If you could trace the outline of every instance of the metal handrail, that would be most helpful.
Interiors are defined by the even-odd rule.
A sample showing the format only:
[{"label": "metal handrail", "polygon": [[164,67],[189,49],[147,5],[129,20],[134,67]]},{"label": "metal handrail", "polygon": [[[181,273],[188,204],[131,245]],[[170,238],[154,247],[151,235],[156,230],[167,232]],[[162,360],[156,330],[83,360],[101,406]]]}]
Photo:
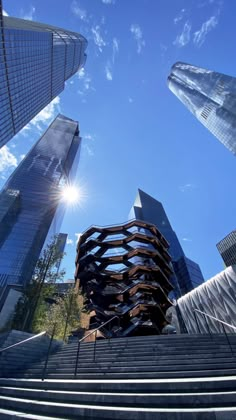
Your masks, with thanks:
[{"label": "metal handrail", "polygon": [[236,327],[221,320],[220,320],[217,318],[204,312],[199,310],[199,309],[194,308],[194,311],[196,322],[198,329],[199,333],[201,333],[198,323],[196,315],[196,312],[202,314],[200,315],[204,315],[206,326],[207,324],[208,331],[212,339],[212,335],[210,329],[210,328],[207,322],[207,317],[213,319],[221,324],[222,324],[223,330],[232,355],[234,358],[234,351],[230,342],[230,340],[226,331],[225,326],[225,325],[236,330]]},{"label": "metal handrail", "polygon": [[120,319],[117,315],[113,317],[109,320],[105,322],[101,325],[92,331],[81,339],[78,341],[80,342],[84,341],[88,336],[92,335],[95,331],[100,329],[106,325],[106,324],[110,323],[113,319],[117,318],[119,321]]},{"label": "metal handrail", "polygon": [[54,324],[52,333],[50,339],[48,348],[46,357],[45,362],[43,369],[42,376],[41,380],[44,381],[46,373],[48,362],[49,357],[54,336],[56,330],[57,324],[57,322],[54,323]]},{"label": "metal handrail", "polygon": [[104,327],[105,325],[109,324],[109,335],[108,339],[110,343],[110,322],[117,318],[119,322],[118,323],[120,327],[120,320],[119,316],[115,315],[109,320],[105,322],[101,325],[82,338],[78,341],[78,345],[76,359],[74,376],[76,377],[77,373],[78,364],[80,349],[80,345],[86,338],[95,333],[94,349],[93,354],[93,361],[95,361],[96,349],[96,345],[97,331]]},{"label": "metal handrail", "polygon": [[198,312],[204,315],[217,321],[220,323],[230,327],[231,328],[235,329],[236,331],[236,326],[234,326],[223,321],[218,319],[218,318],[215,317],[204,312],[199,310],[199,309],[194,308],[194,311],[197,312]]},{"label": "metal handrail", "polygon": [[9,346],[2,349],[0,349],[0,353],[1,353],[12,348],[17,346],[34,339],[47,333],[45,332],[47,331],[44,331],[32,337],[26,339],[14,344]]}]

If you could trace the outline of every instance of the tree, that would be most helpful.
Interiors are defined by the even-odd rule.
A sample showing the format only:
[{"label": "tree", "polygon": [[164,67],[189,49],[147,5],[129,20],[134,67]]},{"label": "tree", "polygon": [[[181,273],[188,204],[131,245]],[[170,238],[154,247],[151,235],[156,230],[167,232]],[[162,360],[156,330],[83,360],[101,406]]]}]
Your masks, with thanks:
[{"label": "tree", "polygon": [[[22,295],[19,299],[16,305],[13,320],[11,326],[11,328],[27,331],[29,330],[26,324],[28,319],[29,322],[30,314],[34,315],[32,309],[36,301],[36,299],[39,289],[39,285],[36,280],[32,280],[30,284],[24,288]],[[41,291],[38,301],[37,307],[40,302],[40,307],[47,297],[51,296],[55,293],[56,289],[55,284],[45,284]],[[36,315],[40,317],[40,312]],[[41,308],[41,312],[43,312],[43,308]],[[45,304],[45,310],[46,308],[46,302]]]},{"label": "tree", "polygon": [[[64,270],[59,270],[60,263],[64,254],[58,252],[57,241],[58,236],[54,236],[51,242],[45,248],[42,254],[39,258],[36,265],[31,282],[24,287],[23,293],[16,306],[14,317],[13,316],[12,328],[20,329],[26,331],[31,331],[34,320],[36,309],[39,305],[41,312],[43,312],[44,299],[49,296],[55,293],[55,282],[63,279],[65,272]],[[38,316],[41,316],[38,308],[37,310]]]},{"label": "tree", "polygon": [[57,292],[56,294],[50,296],[54,298],[50,300],[54,303],[48,304],[46,311],[45,309],[45,302],[40,301],[35,312],[35,316],[32,325],[32,330],[36,333],[40,331],[45,330],[51,335],[54,329],[54,337],[56,338],[65,340],[67,333],[69,333],[73,330],[79,328],[80,324],[80,309],[78,301],[78,295],[76,292],[74,287],[72,285],[64,296],[57,296]]}]

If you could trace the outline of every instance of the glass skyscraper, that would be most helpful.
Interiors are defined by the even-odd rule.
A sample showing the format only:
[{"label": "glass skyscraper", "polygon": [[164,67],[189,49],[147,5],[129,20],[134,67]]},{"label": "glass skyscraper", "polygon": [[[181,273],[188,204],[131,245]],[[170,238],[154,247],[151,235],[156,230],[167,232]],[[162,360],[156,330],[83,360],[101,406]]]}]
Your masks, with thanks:
[{"label": "glass skyscraper", "polygon": [[184,63],[178,62],[172,67],[170,76],[168,78],[168,85],[170,89],[208,130],[215,136],[236,156],[236,78],[209,70]]},{"label": "glass skyscraper", "polygon": [[87,40],[80,34],[55,27],[43,24],[16,18],[2,16],[2,7],[0,2],[0,148],[5,144],[35,116],[59,94],[63,91],[65,82],[70,77],[80,69],[85,64],[86,58],[85,50],[87,46]]},{"label": "glass skyscraper", "polygon": [[139,189],[133,206],[129,214],[129,219],[136,219],[148,222],[154,224],[159,230],[168,242],[170,246],[168,251],[172,258],[174,273],[176,274],[171,278],[174,288],[174,296],[178,297],[188,292],[202,283],[204,279],[199,266],[193,261],[186,257],[175,232],[173,230],[162,204],[151,196]]},{"label": "glass skyscraper", "polygon": [[[77,122],[59,114],[9,178],[0,194],[1,211],[0,216],[0,228],[2,233],[0,244],[0,303],[5,288],[8,284],[23,286],[30,281],[36,263],[49,232],[56,235],[59,231],[64,210],[61,198],[62,185],[72,181],[78,164],[80,144],[79,129]],[[62,236],[62,242],[65,241]]]},{"label": "glass skyscraper", "polygon": [[216,244],[217,248],[226,266],[226,267],[234,265],[236,265],[236,230],[231,231],[228,235]]}]

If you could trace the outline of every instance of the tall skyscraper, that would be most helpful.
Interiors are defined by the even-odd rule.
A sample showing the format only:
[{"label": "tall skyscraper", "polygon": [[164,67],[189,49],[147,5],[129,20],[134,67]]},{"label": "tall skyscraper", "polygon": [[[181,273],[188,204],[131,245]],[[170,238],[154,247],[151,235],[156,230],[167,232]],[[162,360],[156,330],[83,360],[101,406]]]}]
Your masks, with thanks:
[{"label": "tall skyscraper", "polygon": [[175,274],[172,278],[172,283],[174,287],[175,298],[188,292],[201,284],[204,280],[199,265],[186,257],[175,232],[172,228],[162,204],[151,196],[139,189],[133,206],[128,217],[133,220],[133,218],[151,223],[155,225],[170,244],[169,252],[172,258],[173,266]]},{"label": "tall skyscraper", "polygon": [[5,144],[35,116],[59,94],[63,91],[65,82],[70,77],[80,69],[85,63],[86,57],[85,50],[87,46],[87,40],[80,34],[55,27],[43,24],[16,18],[2,16],[2,6],[0,1],[0,148]]},{"label": "tall skyscraper", "polygon": [[[0,194],[0,202],[5,204],[1,206],[0,221],[0,228],[3,233],[0,243],[0,305],[5,288],[10,284],[21,286],[27,284],[30,280],[35,266],[51,226],[54,227],[52,234],[58,233],[64,210],[61,198],[61,186],[69,181],[74,175],[78,163],[80,140],[78,123],[62,115],[58,115],[46,131],[19,165],[6,183]],[[7,223],[3,226],[4,219]]]},{"label": "tall skyscraper", "polygon": [[168,78],[168,85],[170,89],[206,128],[224,144],[236,156],[236,78],[185,63],[178,62],[172,67],[170,76]]},{"label": "tall skyscraper", "polygon": [[236,265],[236,230],[231,231],[228,235],[216,244],[217,248],[227,268],[228,267],[232,265]]}]

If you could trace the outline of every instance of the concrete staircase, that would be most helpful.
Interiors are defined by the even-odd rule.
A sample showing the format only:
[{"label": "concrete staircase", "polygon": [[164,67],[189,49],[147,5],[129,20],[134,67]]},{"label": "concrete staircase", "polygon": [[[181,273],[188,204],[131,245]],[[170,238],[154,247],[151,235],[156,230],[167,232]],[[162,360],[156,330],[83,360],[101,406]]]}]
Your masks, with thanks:
[{"label": "concrete staircase", "polygon": [[93,356],[94,343],[83,343],[81,347],[77,375],[75,380],[74,374],[77,345],[76,341],[66,345],[50,357],[45,381],[41,381],[42,363],[32,365],[23,375],[16,372],[13,378],[0,378],[0,419],[20,418],[37,419],[87,419],[165,419],[199,419],[236,420],[236,335],[229,335],[231,349],[224,335],[216,334],[211,336],[207,335],[180,335],[122,338],[97,341],[95,362]]}]

